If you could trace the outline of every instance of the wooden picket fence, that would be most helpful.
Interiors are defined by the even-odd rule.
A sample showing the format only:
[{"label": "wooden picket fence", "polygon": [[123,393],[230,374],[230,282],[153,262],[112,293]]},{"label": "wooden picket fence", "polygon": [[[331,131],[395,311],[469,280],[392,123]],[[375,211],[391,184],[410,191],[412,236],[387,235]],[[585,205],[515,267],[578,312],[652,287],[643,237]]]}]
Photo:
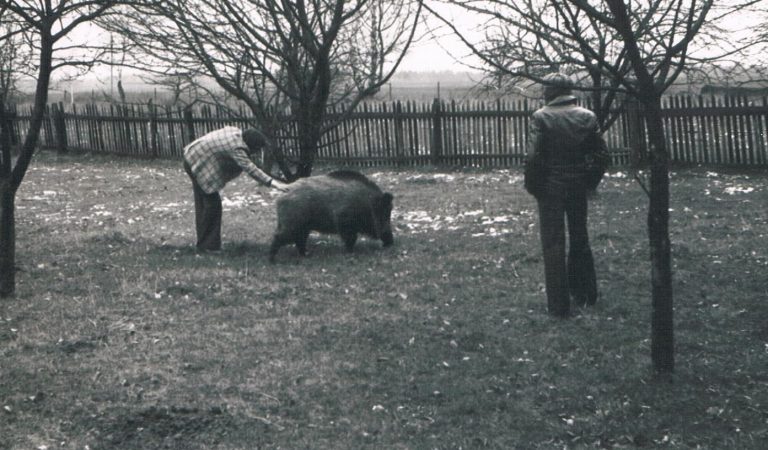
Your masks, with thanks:
[{"label": "wooden picket fence", "polygon": [[670,157],[673,161],[705,164],[726,165],[768,166],[768,98],[755,99],[722,97],[676,97],[665,98],[663,113]]},{"label": "wooden picket fence", "polygon": [[[415,166],[432,164],[437,165],[492,167],[518,166],[524,161],[529,116],[540,104],[523,100],[513,101],[447,103],[436,100],[430,103],[399,102],[364,104],[323,138],[317,156],[318,161],[339,165],[360,166],[399,165]],[[249,126],[243,110],[236,117],[222,109],[203,107],[188,109],[161,108],[155,105],[50,105],[41,138],[41,145],[45,147],[144,157],[179,158],[185,145],[195,138],[225,125]],[[766,98],[759,99],[674,96],[664,99],[663,115],[672,162],[719,165],[768,166],[768,103]],[[642,148],[645,143],[645,133],[636,111],[623,110],[604,135],[613,154],[614,164],[619,166],[631,163],[632,148]],[[287,121],[278,135],[280,147],[289,155],[295,154],[294,125]],[[14,142],[19,142],[29,118],[29,110],[17,112],[12,124]],[[332,109],[328,114],[332,119],[338,113]]]}]

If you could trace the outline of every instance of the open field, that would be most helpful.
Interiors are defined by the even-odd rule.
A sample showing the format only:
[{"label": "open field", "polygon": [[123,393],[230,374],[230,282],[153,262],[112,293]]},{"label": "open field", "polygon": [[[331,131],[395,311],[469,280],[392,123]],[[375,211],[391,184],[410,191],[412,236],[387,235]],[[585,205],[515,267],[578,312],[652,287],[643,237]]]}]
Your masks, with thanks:
[{"label": "open field", "polygon": [[0,449],[302,449],[649,448],[768,449],[768,175],[727,173],[712,169],[681,169],[672,175],[672,235],[675,275],[677,371],[672,383],[653,380],[650,368],[650,272],[645,224],[647,200],[641,188],[623,173],[612,173],[591,206],[590,227],[601,292],[600,304],[569,321],[547,317],[534,200],[523,192],[520,171],[367,171],[368,175],[395,194],[395,247],[383,250],[377,242],[360,240],[353,255],[345,254],[338,237],[311,236],[308,257],[301,260],[292,247],[283,247],[274,266],[265,258],[275,220],[272,195],[244,176],[224,190],[224,250],[219,254],[195,253],[191,186],[178,162],[38,154],[18,195],[18,296],[0,303]]}]

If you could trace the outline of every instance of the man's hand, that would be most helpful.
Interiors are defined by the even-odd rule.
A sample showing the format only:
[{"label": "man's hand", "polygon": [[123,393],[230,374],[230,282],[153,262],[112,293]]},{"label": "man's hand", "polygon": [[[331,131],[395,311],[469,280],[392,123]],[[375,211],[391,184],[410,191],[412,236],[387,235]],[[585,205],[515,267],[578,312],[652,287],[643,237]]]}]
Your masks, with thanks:
[{"label": "man's hand", "polygon": [[270,187],[277,190],[281,192],[287,192],[288,190],[289,185],[281,182],[275,179],[274,178],[271,182]]}]

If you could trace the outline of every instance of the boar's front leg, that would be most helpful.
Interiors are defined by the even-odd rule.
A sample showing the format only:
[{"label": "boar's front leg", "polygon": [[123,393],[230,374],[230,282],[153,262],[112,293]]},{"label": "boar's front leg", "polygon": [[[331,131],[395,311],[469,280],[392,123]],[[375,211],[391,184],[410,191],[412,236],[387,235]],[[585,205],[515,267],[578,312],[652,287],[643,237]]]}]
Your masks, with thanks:
[{"label": "boar's front leg", "polygon": [[343,241],[347,252],[352,252],[357,239],[358,223],[357,225],[355,214],[348,210],[341,212],[337,218],[337,230]]},{"label": "boar's front leg", "polygon": [[270,247],[269,254],[269,262],[274,264],[276,255],[281,247],[290,241],[285,238],[285,236],[277,233],[275,233]]},{"label": "boar's front leg", "polygon": [[298,230],[291,232],[279,232],[275,233],[269,252],[269,261],[273,263],[276,255],[281,247],[292,242],[296,245],[298,252],[301,256],[306,256],[307,243],[310,232],[309,230]]}]

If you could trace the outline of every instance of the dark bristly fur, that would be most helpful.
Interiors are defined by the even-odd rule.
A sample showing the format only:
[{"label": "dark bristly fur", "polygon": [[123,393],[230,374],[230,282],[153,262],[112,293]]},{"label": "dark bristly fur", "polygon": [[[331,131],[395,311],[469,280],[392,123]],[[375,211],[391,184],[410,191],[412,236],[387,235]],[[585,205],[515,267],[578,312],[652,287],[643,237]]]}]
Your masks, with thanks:
[{"label": "dark bristly fur", "polygon": [[294,242],[301,255],[305,255],[307,240],[311,231],[340,235],[348,251],[352,251],[358,235],[362,233],[376,239],[381,239],[385,247],[393,244],[391,226],[392,194],[383,192],[376,184],[359,172],[347,170],[338,170],[327,174],[299,180],[292,184],[289,191],[277,200],[277,216],[278,224],[270,249],[269,258],[273,263],[278,250],[284,245]]}]

